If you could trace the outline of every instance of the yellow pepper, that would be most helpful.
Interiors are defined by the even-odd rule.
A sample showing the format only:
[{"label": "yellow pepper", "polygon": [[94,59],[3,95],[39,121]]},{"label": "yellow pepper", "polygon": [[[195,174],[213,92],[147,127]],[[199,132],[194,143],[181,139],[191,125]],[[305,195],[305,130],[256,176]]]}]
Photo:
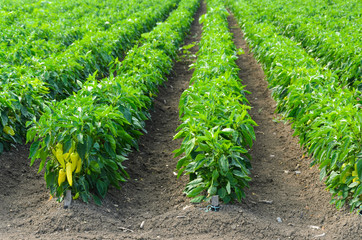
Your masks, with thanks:
[{"label": "yellow pepper", "polygon": [[72,186],[72,165],[69,161],[66,165],[66,174],[69,185]]},{"label": "yellow pepper", "polygon": [[70,158],[70,153],[68,152],[69,153],[64,153],[63,156],[63,158],[65,162],[69,162]]},{"label": "yellow pepper", "polygon": [[61,149],[63,153],[63,145],[60,143],[59,142],[56,146],[56,149]]},{"label": "yellow pepper", "polygon": [[82,165],[82,161],[80,157],[78,159],[76,170],[75,172],[78,173],[81,171]]},{"label": "yellow pepper", "polygon": [[58,161],[61,165],[63,169],[65,168],[65,164],[63,156],[63,150],[58,148],[55,152],[55,155]]},{"label": "yellow pepper", "polygon": [[58,183],[59,187],[65,180],[66,176],[66,174],[63,169],[60,169],[58,179]]},{"label": "yellow pepper", "polygon": [[77,153],[72,153],[70,156],[71,161],[72,165],[72,172],[76,169],[78,160],[79,158],[79,154]]},{"label": "yellow pepper", "polygon": [[7,134],[11,135],[12,136],[16,135],[15,134],[14,130],[9,126],[5,126],[3,129],[3,131]]},{"label": "yellow pepper", "polygon": [[8,134],[12,136],[16,135],[15,134],[14,130],[10,127],[9,126],[5,126],[3,130],[6,134]]}]

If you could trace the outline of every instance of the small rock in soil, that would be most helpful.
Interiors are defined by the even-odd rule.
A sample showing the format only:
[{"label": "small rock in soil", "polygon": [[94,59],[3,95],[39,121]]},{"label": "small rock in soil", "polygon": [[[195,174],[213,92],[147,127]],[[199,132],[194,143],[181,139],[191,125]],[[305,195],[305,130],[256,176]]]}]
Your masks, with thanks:
[{"label": "small rock in soil", "polygon": [[314,238],[324,237],[326,234],[327,233],[321,233],[323,234],[315,235]]},{"label": "small rock in soil", "polygon": [[279,217],[277,217],[277,221],[280,223],[282,223],[282,219]]},{"label": "small rock in soil", "polygon": [[143,222],[140,224],[140,229],[143,229],[145,221],[141,221]]},{"label": "small rock in soil", "polygon": [[186,209],[191,207],[191,205],[186,205],[188,206],[183,207],[183,210],[187,210]]}]

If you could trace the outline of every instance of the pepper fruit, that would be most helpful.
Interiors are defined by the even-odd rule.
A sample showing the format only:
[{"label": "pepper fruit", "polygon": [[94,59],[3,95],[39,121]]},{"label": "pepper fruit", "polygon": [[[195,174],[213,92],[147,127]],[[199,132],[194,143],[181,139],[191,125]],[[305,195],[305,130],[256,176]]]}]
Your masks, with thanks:
[{"label": "pepper fruit", "polygon": [[81,171],[82,165],[82,161],[80,157],[79,156],[76,169],[75,173],[79,173]]},{"label": "pepper fruit", "polygon": [[69,185],[72,186],[72,165],[69,161],[66,165],[66,174]]},{"label": "pepper fruit", "polygon": [[14,130],[9,126],[5,126],[3,129],[3,131],[7,134],[11,135],[12,136],[16,135],[15,134]]},{"label": "pepper fruit", "polygon": [[62,153],[63,151],[63,144],[59,143],[56,145],[56,149],[61,149]]},{"label": "pepper fruit", "polygon": [[65,181],[66,175],[66,174],[63,169],[60,169],[59,172],[58,180],[58,184],[59,186]]},{"label": "pepper fruit", "polygon": [[64,153],[63,156],[63,158],[65,162],[69,162],[70,158],[70,153]]},{"label": "pepper fruit", "polygon": [[65,168],[65,164],[63,156],[63,152],[61,148],[60,150],[59,147],[56,151],[56,154],[55,155],[58,161],[61,165],[64,170]]},{"label": "pepper fruit", "polygon": [[78,160],[79,160],[79,154],[77,153],[72,153],[70,156],[71,161],[72,165],[72,172],[76,169]]}]

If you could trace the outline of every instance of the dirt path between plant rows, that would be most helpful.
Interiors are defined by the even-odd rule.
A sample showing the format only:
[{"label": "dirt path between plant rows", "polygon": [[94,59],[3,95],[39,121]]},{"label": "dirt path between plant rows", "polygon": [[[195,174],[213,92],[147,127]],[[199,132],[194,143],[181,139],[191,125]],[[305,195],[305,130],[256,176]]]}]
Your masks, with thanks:
[{"label": "dirt path between plant rows", "polygon": [[[247,193],[247,198],[240,204],[222,205],[220,212],[204,211],[208,203],[192,205],[182,193],[187,178],[176,179],[174,173],[177,160],[173,158],[172,151],[180,146],[180,140],[172,141],[175,130],[180,123],[178,119],[178,102],[181,94],[188,86],[192,73],[188,68],[194,59],[181,57],[176,63],[167,83],[162,87],[151,112],[152,120],[147,122],[147,134],[140,138],[140,150],[131,154],[126,163],[131,179],[122,185],[122,190],[111,189],[101,206],[74,201],[71,209],[63,209],[63,205],[49,199],[42,174],[36,174],[36,167],[29,167],[28,146],[20,146],[16,150],[0,155],[0,239],[185,239],[359,239],[361,235],[361,216],[350,214],[345,210],[338,211],[328,204],[330,196],[318,179],[318,170],[309,168],[309,159],[303,158],[303,153],[298,144],[298,139],[292,136],[293,132],[288,124],[277,121],[278,115],[274,114],[275,102],[271,99],[262,69],[250,53],[242,34],[233,17],[229,17],[230,26],[235,38],[235,43],[238,48],[242,47],[246,53],[239,58],[237,62],[241,70],[240,77],[252,93],[248,97],[252,106],[251,115],[259,125],[256,129],[257,139],[252,149],[253,179]],[[207,9],[203,2],[195,17],[190,33],[184,44],[189,44],[200,41],[201,27],[197,20]],[[191,49],[191,54],[195,54],[197,50],[197,46]]]}]

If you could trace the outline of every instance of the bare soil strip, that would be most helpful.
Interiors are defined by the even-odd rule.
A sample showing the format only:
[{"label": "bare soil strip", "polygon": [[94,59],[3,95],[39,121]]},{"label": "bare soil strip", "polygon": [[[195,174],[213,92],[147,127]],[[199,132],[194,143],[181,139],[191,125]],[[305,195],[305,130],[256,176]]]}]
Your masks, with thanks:
[{"label": "bare soil strip", "polygon": [[[152,120],[147,122],[147,133],[140,140],[140,150],[130,155],[126,163],[131,179],[123,185],[121,190],[111,189],[101,206],[74,201],[72,207],[66,210],[53,199],[51,201],[41,174],[36,174],[36,167],[29,168],[28,146],[20,146],[18,150],[0,155],[0,239],[174,239],[246,239],[358,239],[361,235],[361,220],[359,216],[349,214],[346,210],[338,211],[328,204],[330,194],[324,191],[324,185],[318,181],[318,170],[309,168],[309,160],[302,158],[303,153],[298,144],[298,139],[292,137],[292,131],[289,125],[274,120],[279,118],[274,112],[275,102],[271,99],[262,69],[250,53],[239,27],[232,16],[229,18],[231,30],[234,34],[236,47],[245,49],[246,54],[239,57],[240,76],[248,90],[252,92],[248,97],[253,107],[251,114],[259,125],[256,129],[257,139],[252,150],[253,180],[245,201],[241,204],[223,205],[220,212],[206,211],[207,203],[194,205],[181,194],[187,178],[177,180],[173,173],[177,162],[173,157],[172,151],[180,146],[180,141],[172,141],[175,130],[180,123],[178,119],[178,103],[181,94],[188,86],[192,73],[189,69],[190,59],[181,57],[175,65],[167,83],[162,87],[151,112]],[[184,44],[199,42],[202,30],[197,18],[206,12],[206,6],[203,2],[195,17],[190,33]],[[191,49],[191,54],[195,54],[198,50],[196,46]]]}]

